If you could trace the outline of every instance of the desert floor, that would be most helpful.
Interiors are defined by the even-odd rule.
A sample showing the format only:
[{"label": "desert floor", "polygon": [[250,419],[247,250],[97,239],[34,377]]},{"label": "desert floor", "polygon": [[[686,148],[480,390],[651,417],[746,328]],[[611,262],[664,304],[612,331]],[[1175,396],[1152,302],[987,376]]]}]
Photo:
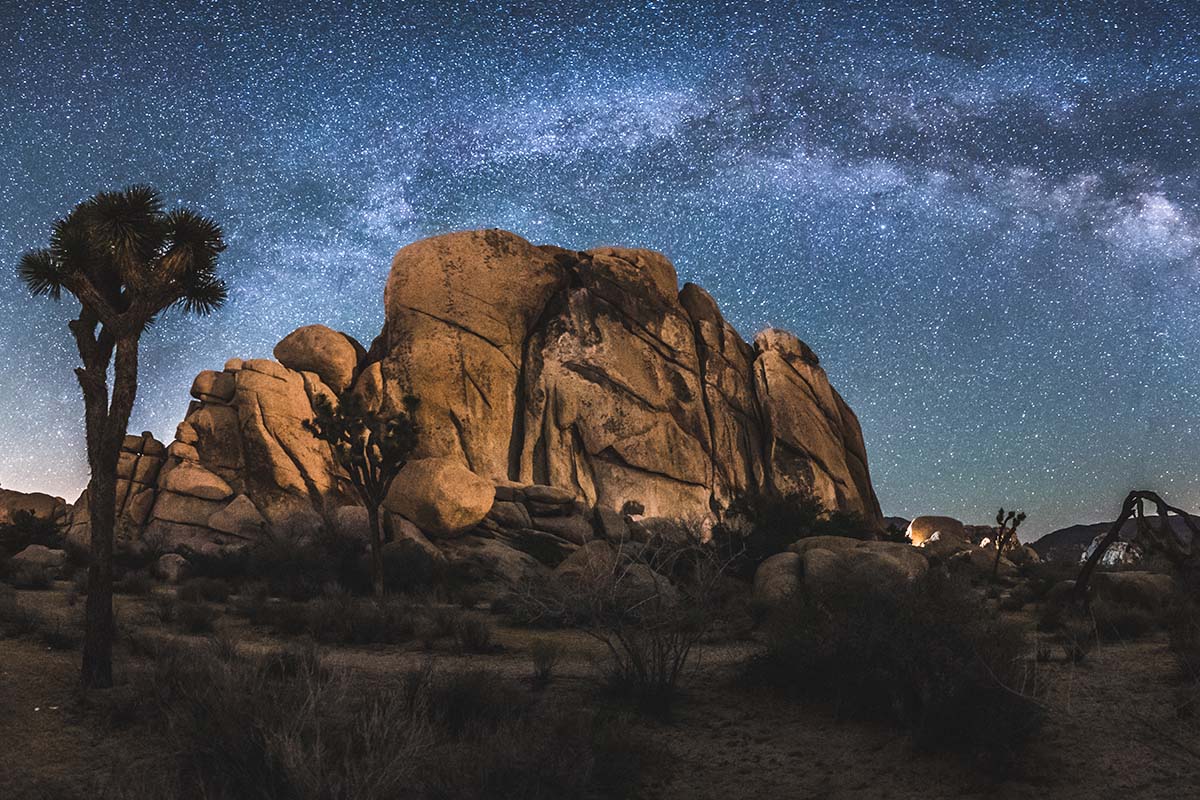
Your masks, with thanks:
[{"label": "desert floor", "polygon": [[[738,668],[758,645],[752,641],[706,643],[671,722],[646,719],[638,723],[670,753],[661,767],[645,778],[637,796],[648,798],[1036,798],[1179,798],[1200,796],[1200,743],[1177,738],[1173,663],[1161,633],[1135,641],[1101,645],[1079,666],[1057,660],[1039,665],[1047,684],[1048,721],[1017,770],[998,776],[961,756],[917,751],[904,735],[885,725],[837,719],[826,710],[802,706],[767,691],[742,688],[736,679]],[[52,650],[33,640],[0,640],[0,725],[5,750],[0,761],[0,798],[72,798],[86,780],[119,780],[110,766],[162,759],[161,743],[135,726],[114,730],[76,712],[78,653]],[[593,661],[602,653],[595,642],[575,631],[531,631],[503,626],[496,620],[498,652],[484,656],[422,651],[419,645],[324,648],[325,663],[359,671],[367,678],[413,668],[431,657],[442,668],[483,668],[520,678],[530,674],[529,644],[536,638],[555,638],[569,649],[548,691],[573,694],[583,703],[599,702]],[[65,619],[80,612],[67,606],[67,583],[48,591],[18,593],[22,604]],[[230,614],[222,615],[217,628],[237,636],[239,648],[268,650],[282,643]],[[118,618],[125,624],[159,628],[146,598],[117,597]],[[1032,641],[1033,616],[1028,615]]]}]

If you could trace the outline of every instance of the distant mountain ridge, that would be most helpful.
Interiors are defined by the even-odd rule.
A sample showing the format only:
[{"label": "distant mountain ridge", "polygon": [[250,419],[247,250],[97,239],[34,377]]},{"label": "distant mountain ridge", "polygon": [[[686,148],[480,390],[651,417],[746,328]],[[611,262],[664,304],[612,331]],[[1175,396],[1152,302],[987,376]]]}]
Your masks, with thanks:
[{"label": "distant mountain ridge", "polygon": [[[1087,547],[1097,536],[1106,533],[1113,523],[1108,521],[1098,523],[1074,525],[1048,533],[1031,544],[1043,561],[1079,561]],[[1136,520],[1129,520],[1120,530],[1120,538],[1124,541],[1132,541],[1137,533]],[[1186,530],[1186,525],[1182,518],[1172,517],[1171,522],[1173,529],[1182,533]],[[1200,527],[1200,516],[1189,515],[1194,524]],[[1151,524],[1157,524],[1157,518],[1153,518]]]}]

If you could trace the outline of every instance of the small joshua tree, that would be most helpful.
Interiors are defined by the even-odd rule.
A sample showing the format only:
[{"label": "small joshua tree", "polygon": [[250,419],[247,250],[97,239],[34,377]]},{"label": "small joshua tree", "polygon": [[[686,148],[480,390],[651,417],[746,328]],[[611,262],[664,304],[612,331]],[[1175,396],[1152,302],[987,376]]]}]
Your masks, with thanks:
[{"label": "small joshua tree", "polygon": [[384,593],[383,540],[379,511],[393,480],[405,464],[418,443],[418,430],[413,418],[418,401],[411,395],[404,398],[406,411],[393,416],[386,416],[368,409],[357,394],[349,393],[335,404],[323,395],[318,395],[314,402],[315,419],[304,421],[304,426],[316,437],[329,445],[337,462],[345,471],[358,495],[367,508],[370,531],[371,569],[373,589],[376,598]]},{"label": "small joshua tree", "polygon": [[993,566],[992,575],[992,582],[996,580],[998,573],[999,561],[1015,535],[1018,528],[1026,518],[1026,514],[1022,512],[1009,511],[1006,513],[1004,509],[1000,508],[996,516],[997,529],[995,537],[996,555]]},{"label": "small joshua tree", "polygon": [[117,464],[137,391],[139,341],[144,331],[164,311],[173,308],[203,316],[220,307],[227,297],[226,285],[216,275],[218,254],[226,248],[221,229],[215,222],[186,209],[164,211],[161,195],[148,186],[134,186],[118,192],[102,192],[83,202],[54,224],[48,247],[23,254],[18,273],[32,294],[59,300],[64,291],[79,301],[78,317],[68,323],[83,364],[75,370],[84,400],[87,455],[91,475],[88,486],[91,552],[81,682],[88,688],[111,687],[114,628],[112,609],[112,559],[116,506]]}]

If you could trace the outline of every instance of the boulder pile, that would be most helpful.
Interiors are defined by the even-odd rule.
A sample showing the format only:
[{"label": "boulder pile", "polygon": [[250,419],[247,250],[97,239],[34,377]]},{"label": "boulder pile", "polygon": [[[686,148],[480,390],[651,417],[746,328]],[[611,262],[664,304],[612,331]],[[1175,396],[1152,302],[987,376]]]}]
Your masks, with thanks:
[{"label": "boulder pile", "polygon": [[[882,525],[857,418],[830,384],[814,351],[789,332],[771,329],[747,343],[722,316],[711,296],[692,283],[680,289],[672,263],[655,251],[605,248],[581,252],[535,245],[502,230],[441,235],[404,247],[395,256],[385,291],[385,327],[368,350],[351,337],[321,325],[308,325],[285,336],[274,349],[275,360],[236,358],[195,378],[190,407],[169,445],[147,435],[127,437],[120,461],[118,541],[129,546],[150,542],[163,551],[210,553],[245,546],[270,531],[306,536],[322,530],[363,535],[367,517],[327,448],[303,427],[319,395],[335,403],[352,393],[374,411],[399,412],[409,394],[419,397],[420,445],[384,503],[392,536],[417,540],[446,558],[491,563],[508,578],[552,568],[595,538],[617,543],[645,535],[663,518],[714,521],[737,497],[753,492],[809,493],[831,508],[859,513],[873,529]],[[70,519],[70,538],[83,543],[89,534],[86,492]]]}]

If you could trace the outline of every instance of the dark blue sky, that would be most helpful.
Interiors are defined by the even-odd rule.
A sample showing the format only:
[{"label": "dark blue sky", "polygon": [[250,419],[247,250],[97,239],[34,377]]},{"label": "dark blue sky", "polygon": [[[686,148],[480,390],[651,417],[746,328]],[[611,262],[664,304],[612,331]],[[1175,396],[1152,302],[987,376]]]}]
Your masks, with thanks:
[{"label": "dark blue sky", "polygon": [[185,411],[192,376],[233,356],[268,356],[275,341],[302,323],[328,323],[370,341],[382,324],[382,290],[392,252],[413,239],[453,229],[496,226],[570,248],[622,243],[662,250],[685,279],[703,284],[747,338],[768,324],[792,329],[818,351],[834,383],[859,413],[885,514],[945,513],[981,522],[1000,504],[1027,509],[1030,533],[1113,516],[1125,490],[1147,485],[1188,509],[1200,504],[1200,16],[1194,3],[1097,5],[718,3],[364,3],[325,8],[277,3],[6,3],[0,11],[0,262],[0,431],[0,486],[76,495],[86,481],[75,357],[64,323],[72,307],[27,298],[13,275],[20,251],[43,244],[52,220],[94,190],[144,181],[222,221],[231,243],[223,262],[233,292],[227,308],[208,320],[166,318],[143,339],[143,385],[132,427],[169,439]]}]

